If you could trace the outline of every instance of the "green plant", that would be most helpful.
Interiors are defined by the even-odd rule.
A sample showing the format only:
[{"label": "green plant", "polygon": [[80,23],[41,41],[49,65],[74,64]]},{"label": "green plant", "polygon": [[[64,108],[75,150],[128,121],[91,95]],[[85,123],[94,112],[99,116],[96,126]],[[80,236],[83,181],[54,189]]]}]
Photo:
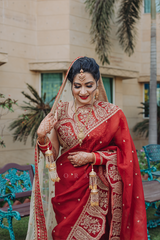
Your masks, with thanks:
[{"label": "green plant", "polygon": [[[136,124],[133,128],[133,132],[134,132],[141,137],[145,136],[143,137],[147,138],[149,135],[149,119],[147,118],[148,119],[144,119],[140,122],[136,123]],[[157,133],[158,137],[157,138],[158,144],[160,144],[160,106],[157,105]],[[149,114],[149,102],[143,103],[145,102],[141,102],[142,106],[137,107],[143,110],[142,111],[138,113],[140,114],[148,116]]]},{"label": "green plant", "polygon": [[[144,170],[148,168],[147,159],[145,155],[145,154],[144,150],[140,149],[142,150],[138,150],[137,153],[138,160],[139,162],[140,170]],[[143,175],[146,173],[142,172],[141,174]]]},{"label": "green plant", "polygon": [[[143,170],[148,169],[148,165],[147,160],[145,153],[143,149],[139,150],[137,150],[137,155],[139,163],[140,169],[141,170]],[[151,162],[150,163],[150,167],[153,168],[151,167],[156,167],[157,170],[160,171],[160,163],[157,164],[157,163],[153,161]],[[142,172],[141,175],[144,175],[145,173],[146,172]]]},{"label": "green plant", "polygon": [[32,96],[24,92],[25,91],[21,92],[24,96],[29,102],[24,101],[24,105],[19,107],[26,113],[21,114],[23,115],[18,116],[18,119],[11,123],[9,127],[10,130],[15,130],[13,134],[13,141],[23,141],[25,145],[28,137],[29,136],[31,136],[31,142],[32,146],[34,146],[36,138],[37,138],[37,133],[36,133],[40,123],[43,119],[51,110],[51,108],[49,104],[54,100],[56,96],[55,96],[47,103],[45,103],[46,97],[46,92],[41,98],[38,93],[31,85],[27,84],[27,89],[31,92]]},{"label": "green plant", "polygon": [[[8,110],[5,113],[1,111],[0,114],[0,119],[10,111],[11,112],[13,112],[13,105],[17,105],[17,100],[16,100],[9,98],[5,99],[5,95],[0,93],[0,106],[1,110]],[[6,147],[5,144],[5,143],[3,139],[3,130],[4,132],[5,125],[1,126],[0,127],[1,132],[0,135],[0,146],[5,147]]]}]

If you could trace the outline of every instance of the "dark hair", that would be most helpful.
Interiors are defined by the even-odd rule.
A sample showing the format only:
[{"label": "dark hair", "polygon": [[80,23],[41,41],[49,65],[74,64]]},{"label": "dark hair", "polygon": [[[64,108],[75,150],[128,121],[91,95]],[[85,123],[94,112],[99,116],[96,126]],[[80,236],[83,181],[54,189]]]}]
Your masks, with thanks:
[{"label": "dark hair", "polygon": [[92,74],[93,78],[97,81],[96,82],[98,81],[100,77],[99,66],[93,58],[83,57],[84,58],[80,58],[75,61],[70,70],[68,74],[68,79],[72,84],[73,82],[73,80],[77,73],[80,73],[80,71],[82,68],[84,72],[88,72],[88,73]]}]

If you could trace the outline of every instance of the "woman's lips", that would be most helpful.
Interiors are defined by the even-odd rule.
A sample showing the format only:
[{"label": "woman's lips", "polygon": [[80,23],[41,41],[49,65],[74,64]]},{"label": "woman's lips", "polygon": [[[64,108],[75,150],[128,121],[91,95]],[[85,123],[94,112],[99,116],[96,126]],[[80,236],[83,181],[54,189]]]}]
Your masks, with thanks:
[{"label": "woman's lips", "polygon": [[80,96],[79,97],[84,100],[88,98],[90,96],[84,96],[86,97]]}]

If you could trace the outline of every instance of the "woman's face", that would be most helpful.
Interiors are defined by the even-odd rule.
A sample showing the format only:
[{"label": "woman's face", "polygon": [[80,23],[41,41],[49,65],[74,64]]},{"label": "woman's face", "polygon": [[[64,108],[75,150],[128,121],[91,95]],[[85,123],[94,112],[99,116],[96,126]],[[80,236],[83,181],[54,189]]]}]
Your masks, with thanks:
[{"label": "woman's face", "polygon": [[80,74],[77,74],[74,78],[72,88],[72,92],[75,99],[76,97],[76,103],[80,106],[88,104],[90,104],[94,101],[93,100],[95,94],[96,86],[97,88],[96,82],[92,75],[93,74],[87,73],[89,72],[84,72],[83,75],[83,81],[80,77]]}]

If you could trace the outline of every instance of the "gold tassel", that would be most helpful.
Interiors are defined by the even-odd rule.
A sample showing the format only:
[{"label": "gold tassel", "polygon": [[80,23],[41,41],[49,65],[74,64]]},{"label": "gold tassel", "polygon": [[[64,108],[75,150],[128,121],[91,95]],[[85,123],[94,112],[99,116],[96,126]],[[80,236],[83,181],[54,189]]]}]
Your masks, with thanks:
[{"label": "gold tassel", "polygon": [[45,153],[46,164],[46,168],[48,168],[49,169],[51,161],[52,162],[54,162],[53,155],[52,151],[50,149],[49,151],[49,147],[48,149]]},{"label": "gold tassel", "polygon": [[99,206],[99,198],[98,189],[92,189],[91,192],[91,206]]},{"label": "gold tassel", "polygon": [[46,168],[50,169],[49,170],[50,176],[52,181],[55,182],[59,182],[60,178],[58,176],[56,168],[56,164],[55,164],[52,151],[48,149],[45,153],[46,164]]},{"label": "gold tassel", "polygon": [[89,174],[89,189],[91,189],[91,206],[99,206],[99,196],[97,186],[97,175],[93,168],[93,164],[92,167],[92,169],[90,173]]},{"label": "gold tassel", "polygon": [[55,162],[54,162],[50,164],[49,172],[51,177],[51,180],[54,182],[59,182],[60,178],[59,178],[56,170],[56,166]]}]

